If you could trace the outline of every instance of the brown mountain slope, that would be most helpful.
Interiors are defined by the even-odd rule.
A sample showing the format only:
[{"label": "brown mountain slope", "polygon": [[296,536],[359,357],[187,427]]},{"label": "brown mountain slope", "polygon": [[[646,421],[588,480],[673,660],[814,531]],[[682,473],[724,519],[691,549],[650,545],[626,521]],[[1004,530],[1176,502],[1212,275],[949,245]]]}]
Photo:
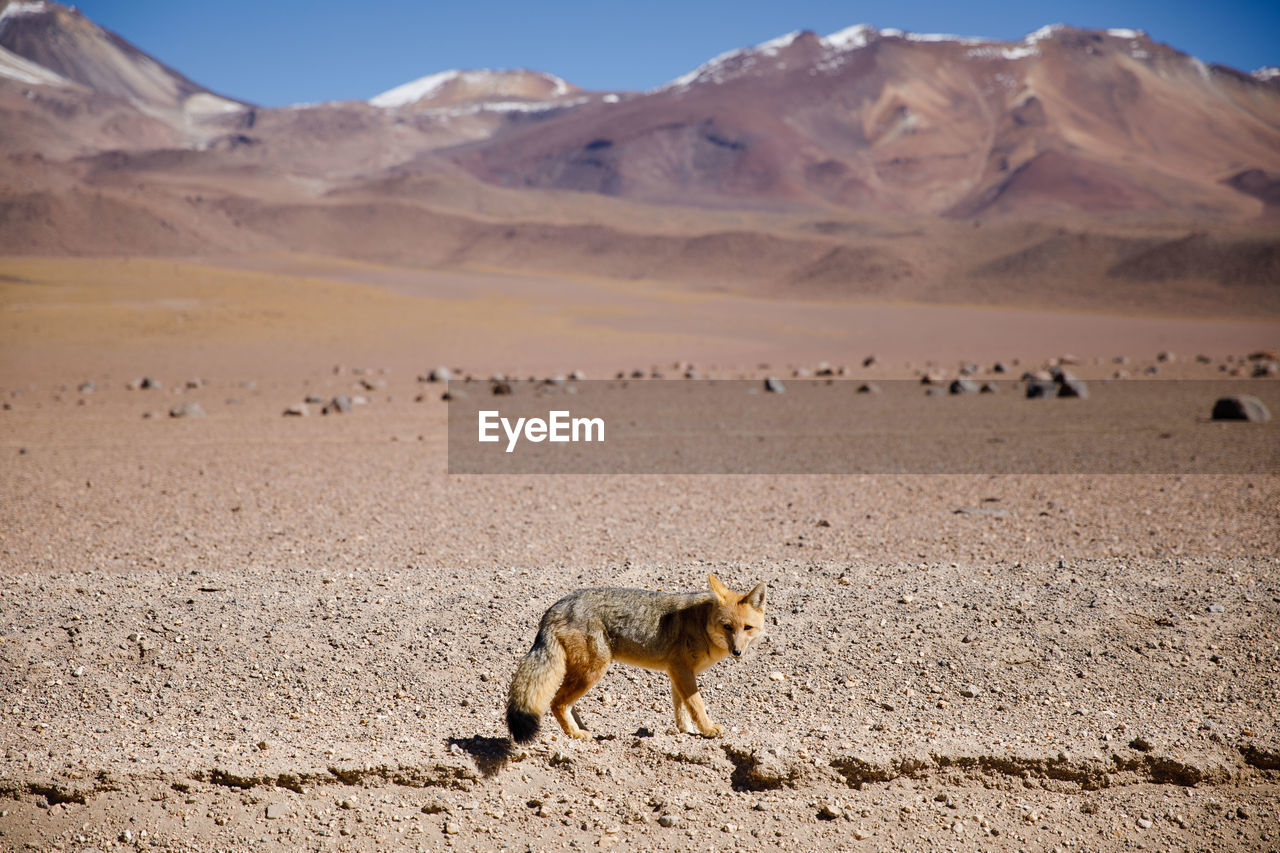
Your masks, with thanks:
[{"label": "brown mountain slope", "polygon": [[930,39],[864,27],[823,38],[805,32],[721,57],[665,87],[612,104],[593,103],[458,149],[450,156],[482,179],[505,186],[554,187],[672,203],[729,206],[835,205],[864,212],[967,216],[1028,210],[1187,211],[1220,218],[1259,214],[1259,204],[1221,182],[1244,169],[1280,168],[1280,100],[1274,88],[1240,73],[1214,68],[1135,32],[1046,29],[1016,44],[954,39]]},{"label": "brown mountain slope", "polygon": [[[0,253],[227,255],[290,251],[418,266],[483,266],[683,284],[695,289],[817,299],[891,299],[1246,314],[1280,314],[1274,221],[1263,219],[1280,166],[1280,90],[1249,76],[1210,67],[1134,33],[1047,29],[1015,44],[919,36],[859,27],[825,37],[800,33],[725,55],[652,92],[624,95],[562,91],[555,77],[530,73],[460,88],[452,72],[410,85],[399,104],[329,103],[282,109],[241,108],[198,120],[143,87],[126,93],[83,73],[79,83],[11,52],[0,57]],[[68,32],[94,35],[83,52],[99,60],[115,41],[53,4],[28,4]],[[183,82],[169,75],[161,88],[189,101]]]},{"label": "brown mountain slope", "polygon": [[[0,47],[4,52],[0,66],[0,97],[18,90],[34,101],[29,111],[6,109],[7,117],[33,136],[6,141],[6,149],[34,150],[42,140],[40,121],[49,114],[74,121],[75,142],[52,140],[54,151],[120,147],[145,147],[158,144],[201,144],[226,132],[226,122],[235,123],[246,110],[246,105],[216,94],[160,62],[118,36],[97,26],[73,8],[43,1],[8,0],[0,4]],[[84,117],[113,113],[112,119],[95,124]],[[157,124],[168,130],[160,133]]]},{"label": "brown mountain slope", "polygon": [[109,95],[154,109],[202,112],[239,109],[242,105],[219,96],[151,57],[120,37],[95,25],[76,10],[53,3],[12,0],[0,8],[0,46],[71,81],[101,94]]}]

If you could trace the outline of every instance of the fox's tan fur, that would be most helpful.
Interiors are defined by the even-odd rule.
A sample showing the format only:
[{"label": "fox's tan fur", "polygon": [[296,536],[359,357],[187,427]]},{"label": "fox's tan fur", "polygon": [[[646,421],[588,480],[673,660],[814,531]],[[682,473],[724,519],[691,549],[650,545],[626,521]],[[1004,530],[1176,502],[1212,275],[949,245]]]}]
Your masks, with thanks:
[{"label": "fox's tan fur", "polygon": [[599,680],[612,660],[669,673],[676,726],[683,733],[695,730],[709,737],[723,735],[723,729],[708,718],[695,677],[712,664],[731,654],[738,656],[763,633],[766,586],[761,582],[745,595],[730,591],[713,575],[709,575],[709,592],[665,593],[633,589],[603,588],[578,590],[555,603],[544,613],[532,649],[522,658],[510,686],[507,713],[508,727],[515,742],[529,742],[536,736],[542,716],[549,707],[565,733],[574,738],[589,737],[572,705]]}]

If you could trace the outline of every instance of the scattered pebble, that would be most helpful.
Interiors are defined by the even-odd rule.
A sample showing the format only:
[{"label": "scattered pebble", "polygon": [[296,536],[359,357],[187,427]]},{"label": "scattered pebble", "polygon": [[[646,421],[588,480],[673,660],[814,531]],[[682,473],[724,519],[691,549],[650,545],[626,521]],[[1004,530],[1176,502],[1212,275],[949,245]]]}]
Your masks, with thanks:
[{"label": "scattered pebble", "polygon": [[198,402],[188,401],[175,406],[170,409],[169,414],[170,418],[192,418],[205,417],[206,413],[202,407]]},{"label": "scattered pebble", "polygon": [[1057,385],[1050,379],[1032,379],[1027,382],[1025,393],[1026,399],[1046,399],[1057,396]]},{"label": "scattered pebble", "polygon": [[1073,378],[1063,379],[1059,386],[1057,396],[1061,398],[1070,398],[1087,399],[1089,396],[1088,386],[1083,381]]},{"label": "scattered pebble", "polygon": [[1212,419],[1218,421],[1243,421],[1255,423],[1269,422],[1271,418],[1271,413],[1264,403],[1257,397],[1253,395],[1239,395],[1219,398],[1214,404],[1211,415]]},{"label": "scattered pebble", "polygon": [[321,415],[327,415],[333,413],[349,413],[352,409],[352,403],[351,398],[345,395],[339,395],[332,398],[321,410]]}]

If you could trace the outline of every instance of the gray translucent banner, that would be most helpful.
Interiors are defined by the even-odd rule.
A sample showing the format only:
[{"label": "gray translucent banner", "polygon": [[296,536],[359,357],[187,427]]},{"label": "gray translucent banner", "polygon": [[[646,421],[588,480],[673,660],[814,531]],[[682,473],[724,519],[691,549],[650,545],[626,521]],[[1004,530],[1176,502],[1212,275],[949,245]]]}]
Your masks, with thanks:
[{"label": "gray translucent banner", "polygon": [[1280,382],[1273,380],[1177,381],[1165,380],[1089,381],[1073,392],[1054,382],[1040,383],[1029,398],[1026,381],[982,380],[966,385],[836,379],[781,380],[780,391],[767,390],[764,380],[449,381],[448,470],[458,474],[1153,474],[1244,474],[1280,472],[1280,421],[1214,420],[1215,402],[1224,397],[1252,396],[1267,410],[1280,414]]}]

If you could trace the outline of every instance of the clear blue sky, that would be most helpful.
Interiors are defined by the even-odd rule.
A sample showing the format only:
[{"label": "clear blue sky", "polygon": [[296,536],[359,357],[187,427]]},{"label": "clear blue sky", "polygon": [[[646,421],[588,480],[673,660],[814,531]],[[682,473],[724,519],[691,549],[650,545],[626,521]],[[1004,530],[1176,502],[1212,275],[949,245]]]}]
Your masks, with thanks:
[{"label": "clear blue sky", "polygon": [[858,23],[923,32],[937,32],[1015,40],[1045,24],[1060,22],[1090,28],[1126,27],[1146,30],[1153,38],[1203,59],[1245,70],[1280,64],[1280,0],[1219,0],[1209,3],[1186,0],[1029,0],[1016,4],[981,0],[901,0],[876,4],[827,0],[542,0],[452,0],[448,2],[292,0],[79,0],[80,11],[201,84],[226,95],[265,105],[366,98],[418,77],[450,68],[523,67],[553,72],[584,88],[630,90],[655,87],[725,50],[757,43],[793,30],[808,29],[824,34]]}]

